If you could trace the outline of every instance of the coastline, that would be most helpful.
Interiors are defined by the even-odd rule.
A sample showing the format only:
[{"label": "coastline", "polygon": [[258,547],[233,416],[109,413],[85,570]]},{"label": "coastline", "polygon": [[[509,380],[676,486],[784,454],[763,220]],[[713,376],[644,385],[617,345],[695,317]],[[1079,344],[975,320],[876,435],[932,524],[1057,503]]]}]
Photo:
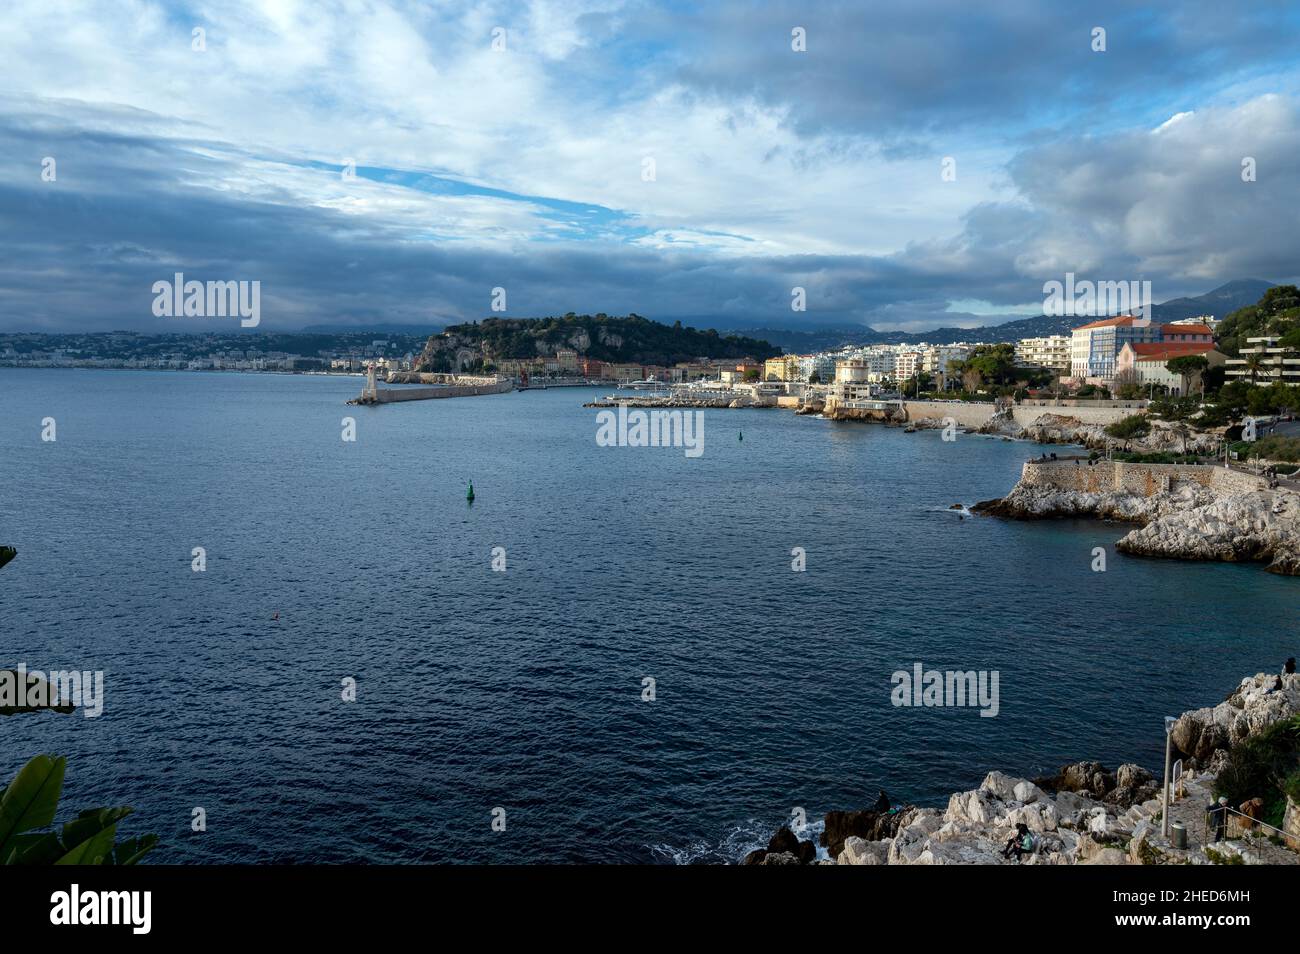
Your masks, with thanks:
[{"label": "coastline", "polygon": [[[813,864],[866,865],[1018,864],[1091,865],[1212,864],[1300,864],[1300,804],[1288,796],[1279,828],[1263,822],[1258,798],[1230,806],[1233,814],[1221,841],[1204,821],[1205,807],[1213,803],[1220,775],[1233,770],[1233,755],[1244,742],[1268,737],[1270,728],[1300,719],[1300,674],[1259,673],[1244,678],[1220,704],[1184,711],[1170,727],[1171,746],[1180,760],[1180,785],[1171,789],[1170,822],[1182,824],[1187,843],[1163,832],[1160,779],[1138,764],[1125,762],[1112,772],[1093,760],[1064,765],[1053,776],[1028,779],[991,770],[977,789],[951,793],[945,808],[890,804],[883,792],[872,809],[827,812],[816,840],[801,838],[790,826],[781,826],[765,848],[749,852],[739,864],[784,865]],[[1007,858],[1001,849],[1023,824],[1033,836],[1034,850],[1021,858]]]},{"label": "coastline", "polygon": [[1153,464],[1068,458],[1024,463],[1019,481],[1005,497],[980,502],[971,507],[972,513],[1013,519],[1032,520],[1071,517],[1092,517],[1138,525],[1115,543],[1116,549],[1129,555],[1197,560],[1266,563],[1268,571],[1284,575],[1300,575],[1300,493],[1244,471],[1213,464]]}]

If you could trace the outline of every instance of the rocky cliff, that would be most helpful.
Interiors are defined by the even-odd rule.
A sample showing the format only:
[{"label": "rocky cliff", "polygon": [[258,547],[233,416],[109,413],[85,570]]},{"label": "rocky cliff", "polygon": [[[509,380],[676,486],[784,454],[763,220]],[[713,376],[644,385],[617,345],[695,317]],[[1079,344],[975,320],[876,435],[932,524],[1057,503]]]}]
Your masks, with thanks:
[{"label": "rocky cliff", "polygon": [[1022,425],[1008,415],[997,415],[979,429],[979,433],[1029,440],[1040,443],[1080,445],[1089,448],[1104,449],[1108,446],[1121,447],[1139,453],[1212,454],[1222,440],[1219,432],[1198,430],[1178,424],[1152,419],[1150,432],[1142,437],[1124,441],[1109,438],[1102,424],[1087,424],[1074,417],[1052,413],[1043,413],[1027,425]]},{"label": "rocky cliff", "polygon": [[[1185,712],[1174,727],[1172,739],[1187,761],[1182,796],[1171,808],[1171,821],[1183,821],[1190,839],[1187,849],[1175,848],[1160,832],[1160,782],[1141,766],[1126,763],[1112,773],[1096,762],[1072,763],[1049,778],[1030,780],[991,771],[977,789],[952,794],[944,808],[907,806],[900,809],[830,813],[822,840],[831,861],[842,865],[1063,864],[1257,863],[1298,864],[1300,855],[1262,836],[1247,835],[1209,846],[1205,844],[1204,808],[1212,799],[1215,774],[1228,747],[1260,733],[1279,720],[1300,714],[1300,675],[1260,674],[1245,679],[1220,705]],[[750,853],[747,863],[796,864],[812,861],[813,845],[784,828],[766,851]],[[1018,861],[1004,856],[1001,851],[1021,823],[1035,836],[1036,849]]]},{"label": "rocky cliff", "polygon": [[1078,461],[1061,461],[1048,466],[1030,461],[1022,478],[1005,498],[977,503],[970,509],[979,514],[1020,519],[1090,517],[1142,524],[1117,541],[1117,550],[1133,555],[1198,560],[1265,562],[1271,572],[1300,576],[1300,495],[1285,489],[1267,489],[1267,483],[1244,473],[1209,466],[1187,467]]}]

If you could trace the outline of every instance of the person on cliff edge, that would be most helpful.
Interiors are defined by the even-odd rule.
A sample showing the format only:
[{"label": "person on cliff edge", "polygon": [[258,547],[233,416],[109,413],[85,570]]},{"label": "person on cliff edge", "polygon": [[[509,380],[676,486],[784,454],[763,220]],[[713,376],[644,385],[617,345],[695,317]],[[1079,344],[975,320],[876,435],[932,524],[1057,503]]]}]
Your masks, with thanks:
[{"label": "person on cliff edge", "polygon": [[1216,843],[1224,840],[1226,831],[1228,808],[1228,798],[1224,796],[1219,798],[1218,803],[1213,803],[1207,808],[1214,834],[1212,841]]}]

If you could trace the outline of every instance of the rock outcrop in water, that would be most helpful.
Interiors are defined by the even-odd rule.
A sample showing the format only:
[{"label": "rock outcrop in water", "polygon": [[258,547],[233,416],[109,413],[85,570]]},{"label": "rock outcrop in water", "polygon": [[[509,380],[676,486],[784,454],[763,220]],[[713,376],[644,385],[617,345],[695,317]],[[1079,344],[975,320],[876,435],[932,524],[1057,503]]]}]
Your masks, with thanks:
[{"label": "rock outcrop in water", "polygon": [[[908,807],[883,814],[875,811],[834,813],[836,833],[843,832],[846,819],[871,830],[866,834],[847,833],[838,852],[830,838],[831,857],[840,865],[1044,864],[1136,864],[1193,863],[1300,864],[1300,855],[1259,833],[1207,846],[1204,842],[1203,808],[1212,800],[1215,764],[1228,747],[1259,734],[1277,721],[1300,714],[1300,675],[1259,674],[1245,679],[1223,704],[1182,714],[1174,729],[1173,742],[1190,760],[1184,796],[1171,807],[1171,820],[1184,823],[1190,838],[1188,849],[1177,849],[1160,834],[1160,783],[1149,771],[1133,763],[1122,765],[1112,773],[1098,762],[1078,762],[1063,767],[1053,776],[1032,781],[991,771],[977,789],[953,794],[944,808]],[[1005,857],[1003,849],[1022,823],[1033,836],[1034,851],[1018,859]],[[831,815],[827,816],[826,833],[832,832]]]},{"label": "rock outcrop in water", "polygon": [[1116,542],[1117,550],[1133,555],[1198,560],[1266,562],[1271,572],[1300,576],[1300,495],[1285,489],[1269,489],[1267,482],[1255,476],[1210,465],[1149,465],[1118,462],[1076,460],[1027,463],[1020,481],[1005,498],[977,503],[971,512],[1017,519],[1088,517],[1142,524]]},{"label": "rock outcrop in water", "polygon": [[1269,571],[1289,575],[1300,575],[1300,496],[1290,491],[1263,491],[1259,493],[1225,497],[1199,506],[1162,513],[1117,542],[1118,550],[1135,555],[1238,562],[1249,561],[1267,562]]}]

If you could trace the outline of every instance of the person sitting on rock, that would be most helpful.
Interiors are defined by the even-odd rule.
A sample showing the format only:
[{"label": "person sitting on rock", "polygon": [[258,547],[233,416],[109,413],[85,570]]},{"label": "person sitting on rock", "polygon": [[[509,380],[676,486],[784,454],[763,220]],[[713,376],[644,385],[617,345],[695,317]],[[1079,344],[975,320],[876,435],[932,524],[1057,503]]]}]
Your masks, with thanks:
[{"label": "person sitting on rock", "polygon": [[1018,861],[1023,855],[1032,853],[1033,847],[1032,835],[1025,823],[1017,823],[1016,831],[1010,838],[1002,850],[1002,856],[1009,859],[1014,858]]}]

